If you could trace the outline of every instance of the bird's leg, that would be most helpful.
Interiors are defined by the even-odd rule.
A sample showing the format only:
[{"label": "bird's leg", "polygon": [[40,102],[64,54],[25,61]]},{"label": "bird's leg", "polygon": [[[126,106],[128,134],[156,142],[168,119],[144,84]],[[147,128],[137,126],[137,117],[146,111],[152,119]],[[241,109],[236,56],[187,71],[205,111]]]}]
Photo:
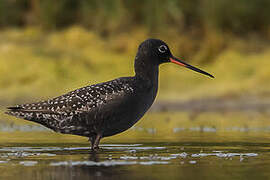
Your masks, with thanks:
[{"label": "bird's leg", "polygon": [[96,150],[99,149],[99,144],[100,140],[102,137],[101,133],[98,133],[95,137],[94,143],[92,145],[92,150]]},{"label": "bird's leg", "polygon": [[96,136],[91,136],[90,138],[89,136],[89,141],[91,145],[91,149],[93,150],[94,144],[94,142],[96,138]]}]

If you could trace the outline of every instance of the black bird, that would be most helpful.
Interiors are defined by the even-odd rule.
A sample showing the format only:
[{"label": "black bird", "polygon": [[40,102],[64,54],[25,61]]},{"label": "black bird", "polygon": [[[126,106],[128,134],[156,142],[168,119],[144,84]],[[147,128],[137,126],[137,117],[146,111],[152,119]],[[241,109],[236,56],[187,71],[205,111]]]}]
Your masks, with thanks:
[{"label": "black bird", "polygon": [[194,67],[174,57],[171,53],[166,43],[157,39],[148,39],[140,44],[135,60],[135,76],[129,77],[123,77],[106,82],[101,83],[84,87],[55,98],[45,101],[8,107],[7,114],[38,123],[57,132],[88,137],[91,144],[91,149],[97,149],[101,138],[111,136],[123,132],[131,127],[141,118],[154,102],[158,89],[159,64],[171,62],[185,67],[214,78],[211,74]]}]

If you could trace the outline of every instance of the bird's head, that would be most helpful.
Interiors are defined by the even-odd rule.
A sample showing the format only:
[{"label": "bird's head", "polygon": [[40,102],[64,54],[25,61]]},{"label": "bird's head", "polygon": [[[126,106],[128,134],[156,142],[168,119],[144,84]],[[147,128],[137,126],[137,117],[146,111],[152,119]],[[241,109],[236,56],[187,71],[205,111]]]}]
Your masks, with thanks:
[{"label": "bird's head", "polygon": [[[206,75],[210,77],[215,78],[212,75],[202,70],[190,65],[183,61],[173,56],[167,44],[161,40],[157,39],[148,39],[146,40],[140,44],[136,57],[136,61],[137,59],[139,60],[150,61],[151,64],[155,65],[159,65],[163,63],[171,62],[176,64],[190,69],[195,71]],[[147,62],[143,62],[141,63],[145,63]]]}]

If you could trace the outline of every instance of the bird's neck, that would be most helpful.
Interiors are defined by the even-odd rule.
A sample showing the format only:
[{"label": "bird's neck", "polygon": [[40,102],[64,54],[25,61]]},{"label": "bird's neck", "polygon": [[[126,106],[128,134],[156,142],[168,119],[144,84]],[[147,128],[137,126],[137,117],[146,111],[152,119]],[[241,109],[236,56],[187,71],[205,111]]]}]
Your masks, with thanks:
[{"label": "bird's neck", "polygon": [[158,85],[159,69],[158,65],[154,65],[150,63],[146,63],[152,61],[136,61],[135,59],[135,77],[139,78],[146,81],[149,81],[154,84],[153,85],[157,86]]}]

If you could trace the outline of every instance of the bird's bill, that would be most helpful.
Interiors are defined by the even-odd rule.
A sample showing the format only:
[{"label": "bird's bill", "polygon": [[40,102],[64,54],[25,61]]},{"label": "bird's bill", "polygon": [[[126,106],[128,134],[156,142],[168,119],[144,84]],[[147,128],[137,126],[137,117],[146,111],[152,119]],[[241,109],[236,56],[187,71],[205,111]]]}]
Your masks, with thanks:
[{"label": "bird's bill", "polygon": [[214,76],[204,71],[199,69],[184,62],[174,57],[171,57],[169,58],[171,62],[177,64],[181,66],[183,66],[190,69],[203,74],[208,76],[212,78],[214,78]]}]

